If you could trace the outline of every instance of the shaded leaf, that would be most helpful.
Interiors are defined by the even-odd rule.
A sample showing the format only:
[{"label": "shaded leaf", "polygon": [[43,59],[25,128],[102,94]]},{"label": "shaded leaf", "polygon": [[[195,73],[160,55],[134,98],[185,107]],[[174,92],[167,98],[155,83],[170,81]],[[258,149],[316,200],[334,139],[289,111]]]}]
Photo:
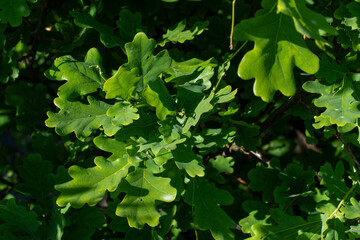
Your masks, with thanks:
[{"label": "shaded leaf", "polygon": [[111,162],[102,157],[96,157],[94,161],[96,166],[91,168],[85,169],[78,166],[73,166],[69,168],[69,174],[74,180],[61,184],[55,186],[55,189],[61,192],[61,193],[57,200],[57,204],[62,207],[69,203],[75,208],[79,208],[86,204],[93,206],[99,202],[104,196],[106,191],[112,192],[116,190],[121,180],[127,175],[130,164],[127,159],[119,158]]},{"label": "shaded leaf", "polygon": [[15,199],[9,199],[5,205],[0,204],[0,219],[3,223],[2,222],[3,226],[7,225],[10,230],[13,227],[16,232],[25,232],[29,234],[33,237],[35,237],[37,230],[41,225],[41,222],[37,218],[37,214],[33,211],[29,211],[24,207],[16,204]]},{"label": "shaded leaf", "polygon": [[100,33],[100,39],[103,44],[108,48],[112,48],[118,46],[122,46],[126,43],[125,42],[117,36],[114,32],[112,27],[105,25],[97,21],[89,14],[85,12],[73,11],[71,11],[70,14],[74,19],[74,23],[77,25],[82,28],[93,28],[98,32]]},{"label": "shaded leaf", "polygon": [[116,21],[116,25],[117,25],[119,29],[119,33],[120,37],[126,41],[126,42],[131,41],[136,34],[143,31],[145,27],[142,26],[142,17],[140,12],[138,12],[132,13],[130,10],[126,9],[121,9],[119,15],[119,20]]},{"label": "shaded leaf", "polygon": [[233,200],[232,196],[226,191],[216,188],[214,183],[207,182],[202,178],[194,178],[188,183],[188,187],[186,191],[184,196],[184,200],[187,204],[191,205],[194,209],[193,216],[194,214],[194,222],[196,227],[202,230],[210,230],[210,231],[215,240],[223,240],[234,239],[234,233],[230,229],[235,227],[236,225],[233,221],[227,214],[224,210],[221,209],[219,205],[228,205],[232,204]]},{"label": "shaded leaf", "polygon": [[171,97],[169,93],[162,80],[158,78],[148,84],[143,93],[143,96],[149,105],[156,108],[156,113],[157,117],[161,120],[163,120],[169,115],[174,115],[175,113],[175,103]]},{"label": "shaded leaf", "polygon": [[349,188],[347,187],[343,178],[343,174],[345,173],[344,166],[342,162],[343,161],[338,161],[336,165],[335,170],[333,170],[331,164],[327,162],[320,169],[319,175],[322,179],[320,184],[326,187],[327,187],[330,195],[335,194],[337,197],[342,198],[348,192]]},{"label": "shaded leaf", "polygon": [[1,8],[0,15],[0,22],[4,23],[8,23],[13,27],[17,27],[21,25],[22,23],[22,17],[28,17],[30,14],[30,9],[26,2],[26,0],[10,0],[12,1],[5,0],[1,0],[0,3],[0,10]]},{"label": "shaded leaf", "polygon": [[64,234],[62,239],[73,239],[86,240],[91,239],[94,234],[99,228],[103,227],[106,221],[104,214],[101,213],[98,208],[85,207],[81,209],[71,209],[71,212],[67,214],[70,219],[71,224],[64,229]]},{"label": "shaded leaf", "polygon": [[204,168],[201,163],[202,163],[202,158],[197,155],[193,152],[191,148],[185,147],[183,145],[179,145],[176,149],[172,151],[172,154],[174,158],[176,165],[179,169],[184,169],[191,177],[200,176],[200,177],[204,176]]}]

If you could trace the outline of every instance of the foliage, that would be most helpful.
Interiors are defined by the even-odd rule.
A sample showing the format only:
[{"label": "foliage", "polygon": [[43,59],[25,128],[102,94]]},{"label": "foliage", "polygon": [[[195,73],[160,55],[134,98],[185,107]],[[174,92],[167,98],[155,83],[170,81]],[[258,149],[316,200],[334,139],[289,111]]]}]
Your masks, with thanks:
[{"label": "foliage", "polygon": [[259,0],[183,1],[172,0],[128,1],[80,0],[76,1],[22,0],[0,0],[0,154],[0,239],[214,239],[218,240],[243,239],[297,239],[360,239],[359,168],[360,124],[359,26],[360,1]]}]

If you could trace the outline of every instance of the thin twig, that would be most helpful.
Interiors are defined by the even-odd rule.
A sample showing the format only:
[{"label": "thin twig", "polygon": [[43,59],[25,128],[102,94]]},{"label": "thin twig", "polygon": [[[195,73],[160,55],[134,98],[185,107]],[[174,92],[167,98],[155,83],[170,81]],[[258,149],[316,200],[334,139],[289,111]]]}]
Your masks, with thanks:
[{"label": "thin twig", "polygon": [[235,6],[236,0],[233,0],[232,5],[232,21],[231,26],[230,41],[230,47],[229,45],[230,50],[233,50],[233,38],[234,30],[235,14]]}]

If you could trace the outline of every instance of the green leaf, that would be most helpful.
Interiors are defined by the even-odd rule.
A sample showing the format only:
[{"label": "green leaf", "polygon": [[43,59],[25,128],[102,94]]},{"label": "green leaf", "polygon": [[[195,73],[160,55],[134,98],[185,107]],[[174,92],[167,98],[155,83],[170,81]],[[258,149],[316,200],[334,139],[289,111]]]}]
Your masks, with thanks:
[{"label": "green leaf", "polygon": [[61,98],[56,98],[54,101],[55,105],[61,109],[58,113],[48,112],[48,118],[45,122],[46,126],[51,127],[55,127],[55,131],[60,135],[66,135],[72,132],[74,132],[79,139],[85,138],[91,134],[95,130],[102,126],[106,135],[111,136],[115,134],[120,128],[111,124],[111,117],[106,115],[107,110],[112,106],[100,101],[91,96],[86,97],[90,105],[86,105],[79,102],[72,102],[65,100]]},{"label": "green leaf", "polygon": [[125,44],[125,48],[128,59],[128,63],[123,66],[129,69],[138,68],[139,70],[139,74],[141,77],[141,81],[142,85],[138,87],[138,91],[142,91],[146,87],[148,83],[157,79],[162,72],[166,71],[170,67],[172,59],[170,58],[169,54],[166,50],[160,51],[155,57],[153,54],[156,43],[154,39],[148,39],[145,33],[139,33],[135,35],[134,40],[130,43]]},{"label": "green leaf", "polygon": [[276,13],[276,7],[272,10],[265,14],[249,19],[244,20],[236,26],[235,34],[239,41],[244,41],[248,40],[256,42],[253,50],[247,52],[240,63],[238,70],[238,75],[243,79],[250,79],[255,78],[254,91],[255,95],[260,97],[265,101],[270,101],[277,89],[286,96],[294,95],[296,91],[296,86],[293,73],[293,67],[296,66],[305,72],[311,74],[315,74],[319,68],[319,58],[311,52],[307,47],[304,41],[294,28],[291,18],[285,15]]},{"label": "green leaf", "polygon": [[188,40],[193,40],[196,35],[200,35],[204,30],[207,30],[206,26],[207,27],[209,23],[208,21],[202,22],[197,22],[192,26],[190,30],[185,30],[186,24],[186,19],[185,19],[180,22],[176,24],[168,29],[166,34],[162,35],[164,40],[158,44],[163,47],[167,42],[178,43],[176,42],[183,43]]},{"label": "green leaf", "polygon": [[360,218],[360,204],[356,199],[352,197],[350,200],[351,205],[346,205],[341,208],[341,212],[344,214],[347,219],[351,219]]},{"label": "green leaf", "polygon": [[194,143],[195,143],[196,147],[199,148],[199,153],[203,155],[205,155],[209,153],[210,152],[215,153],[217,152],[219,148],[223,148],[228,144],[232,143],[234,139],[236,133],[236,129],[233,127],[231,127],[227,129],[223,129],[219,128],[217,129],[207,128],[202,130],[200,134],[195,133],[193,136],[196,139]]},{"label": "green leaf", "polygon": [[213,167],[219,171],[217,172],[224,173],[233,173],[234,169],[233,170],[234,161],[233,157],[227,157],[219,156],[215,159],[210,159],[210,161],[209,161],[212,166]]},{"label": "green leaf", "polygon": [[[319,233],[321,229],[321,220],[316,216],[309,218],[309,221],[305,221],[302,217],[289,215],[285,213],[279,209],[270,209],[271,218],[277,223],[275,224],[268,224],[264,225],[260,223],[253,225],[252,229],[256,235],[252,238],[249,238],[249,240],[258,240],[262,239],[271,240],[287,239],[291,240],[302,239],[319,239]],[[300,238],[301,235],[306,235],[310,238]]]},{"label": "green leaf", "polygon": [[131,124],[135,120],[139,119],[140,115],[137,113],[138,109],[129,104],[118,102],[111,107],[107,110],[106,115],[112,117],[112,124],[116,126],[123,125],[125,126]]},{"label": "green leaf", "polygon": [[102,60],[100,55],[97,49],[93,48],[88,51],[88,52],[85,58],[85,62],[80,62],[75,59],[71,56],[63,56],[55,60],[53,65],[50,69],[45,72],[46,77],[52,80],[68,81],[64,84],[58,89],[58,96],[68,100],[72,100],[79,96],[85,95],[91,93],[96,92],[98,88],[101,88],[104,82],[101,76],[101,64]]},{"label": "green leaf", "polygon": [[175,103],[169,93],[162,80],[158,78],[154,81],[148,84],[143,93],[144,98],[150,106],[152,106],[156,108],[156,113],[157,117],[161,120],[163,120],[169,115],[174,115],[176,114],[175,109]]},{"label": "green leaf", "polygon": [[210,231],[215,240],[227,240],[234,239],[234,233],[229,229],[237,226],[230,217],[221,209],[219,205],[228,205],[232,204],[233,200],[232,196],[226,191],[216,188],[214,183],[207,182],[202,178],[194,178],[188,183],[188,187],[186,191],[184,196],[184,200],[187,204],[191,205],[194,209],[193,216],[194,214],[194,223],[196,227],[202,230],[210,230]]},{"label": "green leaf", "polygon": [[217,92],[215,94],[214,99],[213,101],[218,104],[221,103],[226,103],[232,101],[234,99],[237,92],[237,89],[236,89],[233,91],[231,91],[232,89],[230,85],[227,85],[227,86],[221,89]]},{"label": "green leaf", "polygon": [[279,181],[278,175],[281,170],[279,167],[280,163],[277,159],[272,159],[270,162],[269,166],[266,167],[261,164],[258,164],[256,168],[249,170],[251,171],[247,174],[250,180],[250,188],[255,191],[262,191],[263,193],[262,198],[265,203],[270,202],[273,198],[273,192],[275,188]]},{"label": "green leaf", "polygon": [[171,202],[176,198],[177,190],[170,185],[171,179],[155,176],[153,172],[155,164],[147,164],[147,168],[141,167],[137,167],[135,171],[129,174],[126,178],[126,184],[121,185],[121,190],[127,192],[123,200],[118,206],[116,210],[116,215],[123,217],[127,217],[128,221],[130,227],[134,227],[140,229],[146,224],[152,227],[158,226],[159,222],[160,214],[156,207],[156,201]]},{"label": "green leaf", "polygon": [[343,161],[338,161],[336,165],[335,170],[333,170],[331,166],[328,162],[323,165],[320,169],[319,176],[322,179],[320,184],[328,188],[329,194],[329,196],[333,194],[334,194],[338,197],[341,198],[346,195],[349,189],[346,185],[344,180],[343,177],[344,172],[345,174],[344,166],[342,162]]},{"label": "green leaf", "polygon": [[195,126],[199,121],[202,114],[208,112],[213,109],[213,105],[210,103],[214,96],[214,94],[212,91],[208,97],[204,96],[203,98],[197,105],[193,112],[186,112],[186,116],[187,116],[185,124],[183,128],[182,133],[186,133],[190,128],[191,126]]},{"label": "green leaf", "polygon": [[297,31],[302,34],[308,37],[316,40],[323,49],[325,46],[326,40],[320,36],[325,34],[332,35],[337,35],[337,31],[333,27],[329,25],[324,16],[306,7],[306,3],[309,3],[309,1],[303,0],[278,0],[278,11],[290,16],[293,20]]},{"label": "green leaf", "polygon": [[127,154],[126,148],[126,144],[123,142],[119,141],[116,139],[106,137],[102,136],[95,137],[93,141],[96,146],[97,147],[102,150],[107,152],[111,152],[112,154],[108,159],[108,161],[113,161],[119,158],[123,158],[125,154]]},{"label": "green leaf", "polygon": [[46,86],[40,83],[35,85],[22,81],[19,81],[13,84],[9,84],[6,88],[5,93],[5,103],[16,108],[16,118],[15,118],[18,130],[24,130],[36,128],[43,126],[44,116],[45,111],[48,107],[48,103],[46,99],[47,90]]},{"label": "green leaf", "polygon": [[98,32],[100,33],[100,39],[104,46],[108,48],[112,48],[118,46],[122,46],[126,43],[116,35],[112,27],[105,25],[97,21],[89,14],[85,12],[73,11],[71,11],[70,14],[74,19],[74,23],[80,27],[83,28],[93,28]]},{"label": "green leaf", "polygon": [[201,164],[202,160],[202,158],[197,155],[193,152],[191,148],[185,147],[183,145],[179,145],[176,149],[172,151],[172,154],[174,158],[176,164],[179,169],[183,169],[192,177],[198,176],[200,177],[204,176],[204,168]]},{"label": "green leaf", "polygon": [[253,226],[256,224],[266,225],[270,225],[269,221],[267,220],[270,218],[269,209],[269,205],[268,205],[261,201],[249,200],[245,200],[242,205],[244,210],[250,214],[247,217],[243,218],[239,221],[240,226],[242,227],[242,231],[245,233],[251,233],[252,235],[256,235],[253,231]]},{"label": "green leaf", "polygon": [[25,160],[23,165],[19,166],[18,170],[22,179],[24,182],[17,185],[15,189],[31,199],[36,199],[38,204],[40,204],[46,208],[50,208],[49,204],[51,201],[50,192],[53,192],[53,187],[55,183],[54,175],[52,174],[53,168],[51,162],[42,159],[41,155],[37,154],[30,154]]},{"label": "green leaf", "polygon": [[210,78],[214,75],[213,68],[217,66],[217,64],[214,58],[211,58],[205,61],[193,58],[188,60],[181,62],[172,61],[170,68],[166,71],[166,75],[165,82],[175,82],[179,84],[191,83],[203,86],[205,91],[211,87]]},{"label": "green leaf", "polygon": [[14,230],[18,233],[21,232],[25,232],[29,234],[33,237],[35,237],[38,229],[41,225],[41,223],[37,218],[37,214],[33,211],[29,211],[24,207],[16,204],[15,200],[12,199],[7,201],[6,205],[0,204],[0,220],[4,223],[0,224],[4,226],[6,225],[8,229],[15,228]]},{"label": "green leaf", "polygon": [[69,168],[69,174],[74,180],[61,184],[55,186],[55,189],[61,192],[61,193],[57,200],[57,204],[62,207],[66,206],[68,203],[75,208],[80,208],[86,203],[91,206],[96,205],[104,196],[106,191],[112,192],[116,190],[121,180],[127,175],[130,164],[127,159],[119,158],[111,162],[102,157],[96,157],[94,161],[96,166],[91,168],[85,169],[78,166],[73,166]]},{"label": "green leaf", "polygon": [[329,56],[328,58],[325,54],[321,57],[319,70],[316,74],[316,77],[325,79],[329,84],[332,84],[343,78],[347,71],[346,67],[342,65],[337,64],[335,61],[330,61]]},{"label": "green leaf", "polygon": [[67,215],[68,220],[71,224],[65,228],[64,234],[62,239],[71,239],[86,240],[96,238],[94,234],[97,230],[102,228],[106,222],[104,214],[99,211],[99,208],[84,207],[84,208],[73,210],[75,209],[70,209],[70,212],[67,212],[66,217]]},{"label": "green leaf", "polygon": [[303,86],[304,90],[308,92],[320,94],[322,95],[319,98],[315,99],[314,104],[318,107],[324,107],[327,109],[319,116],[315,116],[315,123],[313,126],[317,129],[334,124],[336,124],[340,127],[343,126],[348,125],[349,131],[356,126],[357,120],[360,116],[360,112],[357,107],[359,103],[352,95],[353,93],[352,84],[350,80],[344,80],[343,87],[336,84],[328,86],[323,84],[317,80],[306,82]]},{"label": "green leaf", "polygon": [[105,82],[103,89],[106,93],[105,99],[111,99],[117,97],[119,97],[125,100],[129,100],[130,98],[134,97],[136,86],[140,79],[140,77],[138,77],[138,69],[136,68],[131,69],[133,70],[128,70],[128,69],[122,66],[120,66],[120,67],[116,73],[110,78]]},{"label": "green leaf", "polygon": [[26,0],[13,0],[9,1],[5,0],[1,0],[0,3],[0,10],[1,8],[0,15],[0,22],[4,23],[8,23],[13,27],[17,27],[21,25],[22,23],[22,17],[28,17],[30,14],[30,9],[26,2]]},{"label": "green leaf", "polygon": [[127,42],[132,40],[136,33],[144,31],[144,28],[141,23],[142,21],[142,17],[140,12],[136,12],[134,13],[127,9],[121,9],[119,15],[119,20],[116,21],[116,25],[118,26],[119,30],[119,34],[123,40],[124,39]]},{"label": "green leaf", "polygon": [[311,189],[314,181],[315,172],[310,169],[304,170],[302,165],[298,165],[293,163],[289,163],[286,167],[280,174],[279,172],[279,178],[282,182],[280,186],[276,186],[273,194],[276,202],[279,203],[280,208],[284,210],[287,205],[286,204],[298,197],[303,196],[305,197],[311,193]]}]

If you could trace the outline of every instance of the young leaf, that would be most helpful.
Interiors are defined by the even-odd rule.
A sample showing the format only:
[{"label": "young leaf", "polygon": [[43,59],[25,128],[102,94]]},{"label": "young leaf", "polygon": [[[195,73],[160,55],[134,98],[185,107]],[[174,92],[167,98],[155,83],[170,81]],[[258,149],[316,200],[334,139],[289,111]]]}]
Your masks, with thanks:
[{"label": "young leaf", "polygon": [[212,91],[208,97],[206,97],[204,96],[202,100],[199,102],[194,110],[194,112],[186,112],[187,118],[185,124],[183,128],[182,133],[186,133],[190,128],[191,126],[195,126],[198,122],[199,121],[202,114],[208,112],[213,109],[213,105],[210,103],[214,96],[214,94]]},{"label": "young leaf", "polygon": [[106,115],[112,117],[112,124],[116,126],[123,125],[125,126],[131,124],[135,120],[139,119],[139,114],[137,113],[138,109],[129,104],[124,103],[120,102],[118,102],[115,104],[107,110]]},{"label": "young leaf", "polygon": [[128,221],[130,227],[134,227],[139,229],[143,228],[145,224],[147,224],[152,227],[158,226],[159,222],[160,214],[156,207],[156,201],[171,202],[175,200],[177,190],[170,185],[170,178],[156,177],[153,172],[155,164],[145,167],[137,167],[135,171],[129,174],[126,178],[127,184],[121,185],[121,190],[127,193],[123,200],[118,206],[116,210],[116,215],[123,217],[127,217]]},{"label": "young leaf", "polygon": [[336,84],[328,86],[322,84],[319,80],[306,82],[303,86],[304,90],[308,92],[320,94],[322,95],[319,98],[315,99],[314,104],[318,107],[324,107],[327,109],[319,116],[315,116],[315,123],[313,126],[317,129],[334,124],[336,124],[341,127],[346,125],[351,126],[350,130],[354,128],[357,122],[357,120],[360,116],[360,112],[357,107],[360,103],[352,96],[353,92],[351,80],[345,80],[343,86],[339,86]]},{"label": "young leaf", "polygon": [[58,113],[48,112],[48,118],[45,122],[46,126],[51,127],[55,127],[55,131],[60,135],[66,135],[74,131],[79,140],[88,136],[95,130],[102,126],[106,135],[111,136],[115,134],[119,129],[119,127],[115,126],[111,123],[111,117],[106,115],[107,110],[112,106],[100,101],[91,96],[87,97],[89,104],[90,105],[86,105],[79,102],[72,102],[65,100],[61,98],[56,98],[54,101],[55,105],[61,109]]},{"label": "young leaf", "polygon": [[134,97],[134,93],[136,88],[136,84],[140,81],[140,77],[138,77],[138,68],[134,68],[130,70],[122,66],[120,66],[120,67],[114,75],[105,82],[103,89],[106,93],[105,99],[111,99],[117,97],[119,97],[125,100],[129,100],[130,98]]},{"label": "young leaf", "polygon": [[61,192],[61,193],[57,200],[57,204],[62,207],[66,206],[69,202],[74,208],[80,208],[86,203],[91,206],[96,205],[104,196],[106,191],[112,192],[116,190],[120,181],[128,174],[128,169],[131,165],[127,159],[119,158],[111,162],[102,157],[96,157],[94,161],[96,166],[91,168],[85,169],[78,166],[73,166],[69,168],[69,174],[74,180],[61,184],[55,186],[55,189]]},{"label": "young leaf", "polygon": [[184,31],[184,30],[186,26],[186,19],[185,19],[180,22],[176,24],[168,29],[166,34],[162,35],[164,40],[158,44],[163,47],[167,42],[178,43],[176,42],[183,43],[188,40],[193,40],[196,35],[200,35],[204,30],[207,30],[206,26],[207,27],[209,23],[208,21],[202,22],[197,22],[192,26],[190,30],[188,30]]},{"label": "young leaf", "polygon": [[93,48],[88,51],[85,62],[80,62],[75,59],[71,56],[63,56],[55,60],[53,65],[50,69],[45,72],[46,77],[52,80],[57,80],[66,81],[68,82],[59,87],[58,92],[58,96],[68,100],[72,100],[79,96],[80,96],[95,92],[102,86],[104,81],[100,75],[101,69],[101,64],[102,60],[100,55],[97,49]]},{"label": "young leaf", "polygon": [[254,49],[246,53],[239,65],[238,74],[242,79],[250,79],[255,78],[254,89],[255,96],[259,96],[265,101],[270,101],[277,89],[286,96],[294,95],[296,91],[296,86],[293,73],[293,67],[296,66],[302,70],[310,74],[315,74],[319,68],[319,58],[309,50],[304,41],[294,28],[291,18],[285,15],[276,13],[276,8],[274,8],[267,13],[250,19],[244,20],[236,26],[236,37],[241,41],[251,40],[255,42]]},{"label": "young leaf", "polygon": [[236,225],[230,217],[221,209],[219,205],[228,205],[232,204],[233,200],[232,196],[226,191],[216,188],[214,183],[207,182],[202,178],[196,178],[192,179],[188,184],[188,187],[186,191],[184,196],[184,200],[187,204],[191,205],[194,209],[194,222],[196,227],[202,230],[210,230],[213,237],[217,240],[234,239],[234,235],[230,228],[235,228]]},{"label": "young leaf", "polygon": [[147,84],[152,81],[156,80],[158,76],[169,68],[171,64],[172,59],[170,58],[169,54],[166,50],[160,51],[155,57],[153,54],[156,43],[154,39],[148,39],[145,33],[141,33],[136,34],[133,41],[130,43],[125,44],[125,48],[128,59],[128,63],[124,64],[123,66],[129,69],[138,68],[140,76],[141,76],[142,84],[137,90],[140,91],[146,88]]}]

